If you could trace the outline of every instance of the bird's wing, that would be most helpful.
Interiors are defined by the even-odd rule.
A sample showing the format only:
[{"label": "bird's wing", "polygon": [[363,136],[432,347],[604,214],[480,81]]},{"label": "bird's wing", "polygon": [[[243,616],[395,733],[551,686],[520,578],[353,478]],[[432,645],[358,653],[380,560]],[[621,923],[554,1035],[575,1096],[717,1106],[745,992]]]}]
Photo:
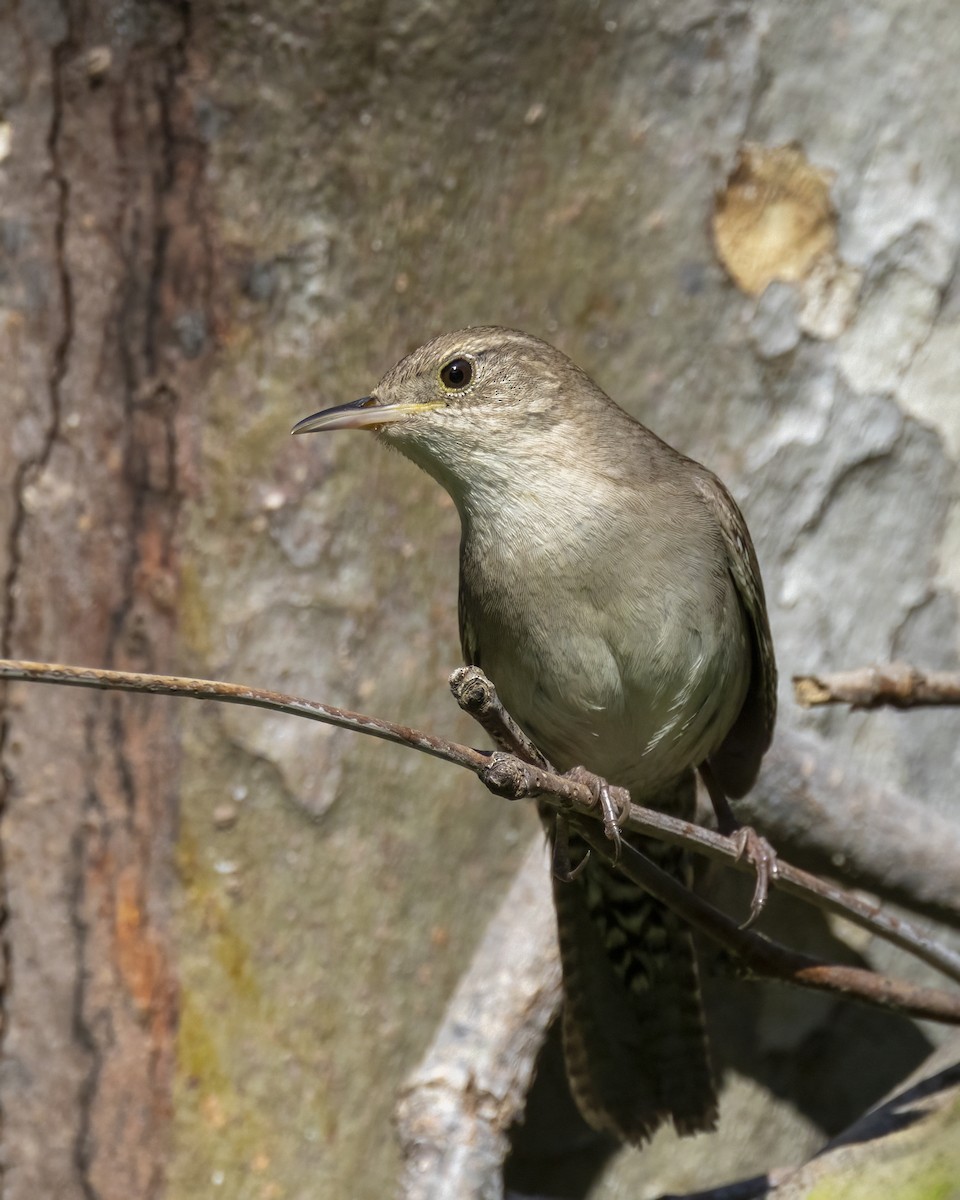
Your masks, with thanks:
[{"label": "bird's wing", "polygon": [[724,485],[715,476],[705,473],[697,477],[696,486],[716,515],[726,553],[728,568],[739,596],[752,646],[751,678],[746,698],[740,713],[723,743],[710,759],[711,765],[727,795],[736,798],[745,794],[753,784],[763,755],[772,739],[777,703],[777,673],[762,581],[754,547],[744,519],[736,503]]}]

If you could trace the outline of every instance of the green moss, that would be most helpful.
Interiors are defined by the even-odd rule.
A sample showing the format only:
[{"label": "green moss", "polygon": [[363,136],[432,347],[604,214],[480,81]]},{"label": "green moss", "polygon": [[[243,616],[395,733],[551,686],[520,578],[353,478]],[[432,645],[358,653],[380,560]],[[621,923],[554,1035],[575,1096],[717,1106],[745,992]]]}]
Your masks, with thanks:
[{"label": "green moss", "polygon": [[960,1100],[941,1111],[924,1112],[922,1100],[916,1114],[917,1124],[907,1123],[903,1129],[887,1133],[873,1142],[841,1147],[825,1160],[827,1177],[812,1186],[806,1200],[901,1200],[956,1200],[960,1178]]},{"label": "green moss", "polygon": [[198,1088],[226,1092],[227,1080],[216,1044],[203,1009],[196,1004],[189,993],[181,993],[180,1018],[178,1034],[178,1070],[190,1089]]},{"label": "green moss", "polygon": [[876,1170],[868,1167],[858,1171],[856,1179],[840,1178],[826,1180],[813,1187],[807,1195],[807,1200],[876,1200],[879,1196],[886,1200],[955,1200],[957,1193],[957,1162],[949,1163],[944,1160],[920,1164],[912,1155],[901,1163]]}]

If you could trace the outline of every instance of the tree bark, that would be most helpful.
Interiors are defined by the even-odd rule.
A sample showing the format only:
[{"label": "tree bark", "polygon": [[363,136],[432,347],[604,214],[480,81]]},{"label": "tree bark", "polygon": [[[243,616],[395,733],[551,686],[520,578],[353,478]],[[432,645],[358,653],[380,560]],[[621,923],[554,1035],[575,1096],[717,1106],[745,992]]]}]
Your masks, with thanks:
[{"label": "tree bark", "polygon": [[[4,362],[2,465],[3,653],[43,654],[143,670],[169,664],[175,654],[179,584],[176,530],[182,500],[191,490],[200,370],[209,343],[212,260],[198,188],[204,159],[183,89],[190,31],[187,6],[153,4],[131,9],[121,30],[116,5],[38,3],[7,7],[0,15],[7,150],[3,164],[3,271],[0,286],[0,361]],[[110,696],[77,698],[14,686],[5,693],[2,715],[5,999],[4,1068],[0,1085],[7,1197],[160,1196],[170,1152],[171,1089],[177,1022],[177,981],[170,948],[170,904],[178,761],[176,713],[169,704]]]}]

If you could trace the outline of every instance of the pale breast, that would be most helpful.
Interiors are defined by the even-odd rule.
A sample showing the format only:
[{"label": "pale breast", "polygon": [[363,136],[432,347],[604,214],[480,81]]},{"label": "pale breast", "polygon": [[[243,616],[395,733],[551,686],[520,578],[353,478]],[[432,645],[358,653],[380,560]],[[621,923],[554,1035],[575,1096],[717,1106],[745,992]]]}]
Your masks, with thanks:
[{"label": "pale breast", "polygon": [[687,768],[698,765],[720,744],[741,709],[749,677],[749,649],[746,629],[732,582],[713,572],[701,582],[680,589],[660,572],[643,572],[621,558],[617,575],[605,585],[594,570],[556,570],[554,560],[529,556],[521,569],[487,554],[483,568],[461,583],[471,628],[469,651],[495,684],[506,707],[560,770],[580,764],[640,795],[653,792]]}]

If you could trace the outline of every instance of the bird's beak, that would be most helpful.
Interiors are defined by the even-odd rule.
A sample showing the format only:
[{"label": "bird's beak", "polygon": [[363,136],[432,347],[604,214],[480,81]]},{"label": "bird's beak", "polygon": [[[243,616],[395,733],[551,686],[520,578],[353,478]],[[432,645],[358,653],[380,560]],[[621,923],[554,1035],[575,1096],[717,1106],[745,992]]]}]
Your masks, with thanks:
[{"label": "bird's beak", "polygon": [[400,421],[409,416],[443,406],[441,402],[411,403],[382,403],[374,397],[368,396],[346,404],[318,412],[299,421],[292,429],[292,434],[348,429],[366,429],[375,430],[385,425]]}]

